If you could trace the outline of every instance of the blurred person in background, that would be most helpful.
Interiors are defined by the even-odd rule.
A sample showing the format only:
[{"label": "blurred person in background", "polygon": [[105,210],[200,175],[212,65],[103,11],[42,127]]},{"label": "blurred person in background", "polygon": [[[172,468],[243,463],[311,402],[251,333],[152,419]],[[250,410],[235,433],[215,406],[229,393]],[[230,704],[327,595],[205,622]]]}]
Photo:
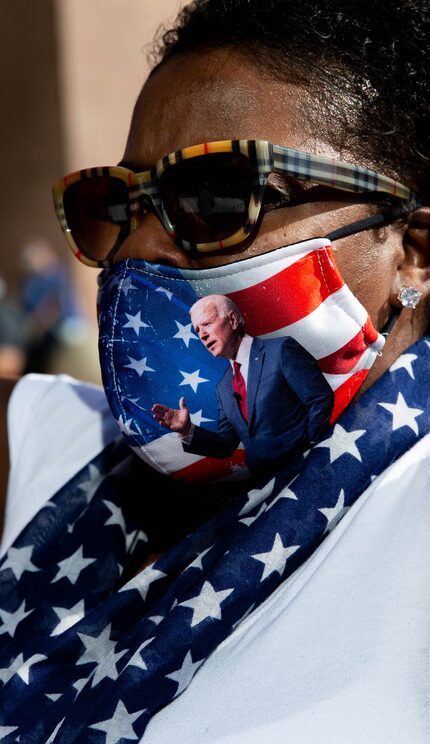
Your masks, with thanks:
[{"label": "blurred person in background", "polygon": [[77,344],[85,337],[86,325],[84,318],[78,307],[77,299],[66,262],[50,245],[46,240],[40,238],[28,242],[21,251],[22,274],[20,289],[21,302],[25,314],[28,331],[28,351],[25,372],[50,372],[64,347],[70,344]]},{"label": "blurred person in background", "polygon": [[26,316],[18,300],[9,292],[5,281],[0,278],[0,377],[19,377],[23,372],[26,366],[28,337],[27,335]]}]

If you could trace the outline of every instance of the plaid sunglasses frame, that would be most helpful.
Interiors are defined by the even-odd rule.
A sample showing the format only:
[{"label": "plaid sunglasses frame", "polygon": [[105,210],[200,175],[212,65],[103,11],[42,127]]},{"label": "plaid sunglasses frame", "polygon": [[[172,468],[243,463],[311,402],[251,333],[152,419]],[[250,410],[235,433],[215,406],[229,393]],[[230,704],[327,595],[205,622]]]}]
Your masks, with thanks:
[{"label": "plaid sunglasses frame", "polygon": [[[168,235],[182,248],[194,254],[224,249],[240,243],[249,236],[257,222],[263,202],[264,192],[270,173],[286,174],[300,179],[354,193],[383,193],[407,202],[415,203],[415,196],[411,190],[397,181],[367,168],[339,160],[307,153],[263,140],[223,140],[192,146],[173,152],[159,160],[152,169],[141,172],[135,172],[121,166],[97,167],[74,172],[64,177],[53,186],[54,205],[59,224],[74,255],[83,263],[89,266],[102,268],[111,265],[112,260],[97,261],[83,254],[75,242],[68,225],[64,208],[64,193],[69,186],[82,180],[106,176],[116,177],[127,185],[130,210],[130,233],[140,226],[144,211],[155,211]],[[165,171],[183,160],[218,153],[238,152],[248,157],[253,172],[252,185],[247,217],[242,227],[233,234],[222,240],[205,243],[191,243],[179,237],[165,210],[158,181]]]}]

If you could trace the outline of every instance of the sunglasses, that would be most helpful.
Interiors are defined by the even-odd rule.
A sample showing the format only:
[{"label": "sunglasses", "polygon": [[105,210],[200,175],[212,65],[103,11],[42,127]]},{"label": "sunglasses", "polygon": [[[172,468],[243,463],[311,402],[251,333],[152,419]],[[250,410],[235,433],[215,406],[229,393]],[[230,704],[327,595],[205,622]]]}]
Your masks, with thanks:
[{"label": "sunglasses", "polygon": [[80,261],[92,267],[105,267],[111,264],[124,241],[141,223],[148,211],[156,214],[170,237],[183,249],[195,254],[222,250],[243,242],[257,225],[271,174],[360,194],[389,195],[408,202],[414,200],[414,195],[407,187],[392,179],[369,169],[338,160],[314,155],[261,140],[225,140],[188,147],[165,156],[149,170],[138,173],[121,166],[91,168],[73,173],[60,180],[53,188],[54,203],[59,223],[73,252]]}]

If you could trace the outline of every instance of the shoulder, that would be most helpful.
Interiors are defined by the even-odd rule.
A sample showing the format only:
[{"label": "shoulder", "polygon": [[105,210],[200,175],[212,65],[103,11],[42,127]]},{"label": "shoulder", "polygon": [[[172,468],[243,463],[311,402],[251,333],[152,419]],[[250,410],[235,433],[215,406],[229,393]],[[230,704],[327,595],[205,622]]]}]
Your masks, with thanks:
[{"label": "shoulder", "polygon": [[30,422],[42,426],[47,422],[66,428],[71,425],[73,419],[80,418],[87,413],[101,411],[107,406],[106,401],[102,388],[96,385],[82,382],[66,375],[56,375],[28,374],[19,380],[15,386],[9,402],[8,418],[9,436],[13,436],[19,431],[24,432]]},{"label": "shoulder", "polygon": [[287,352],[291,353],[304,351],[303,347],[291,336],[284,337],[269,338],[267,339],[255,338],[252,347],[252,351],[264,351],[268,353],[277,354]]},{"label": "shoulder", "polygon": [[289,361],[291,362],[299,360],[303,362],[313,363],[316,361],[312,354],[306,350],[306,348],[300,344],[297,340],[290,336],[283,338],[281,350],[282,357],[284,361]]},{"label": "shoulder", "polygon": [[85,439],[88,428],[102,428],[100,420],[106,417],[107,422],[113,420],[107,405],[103,389],[99,386],[79,381],[67,375],[52,375],[30,374],[20,379],[16,385],[10,398],[8,412],[8,432],[12,466],[14,462],[14,455],[24,448],[34,450],[50,449],[51,453],[68,440],[68,451],[70,456],[79,440]]},{"label": "shoulder", "polygon": [[109,410],[103,389],[98,386],[81,382],[65,375],[48,375],[30,374],[22,378],[16,385],[10,398],[7,414],[7,428],[10,467],[7,491],[6,515],[3,545],[8,544],[34,513],[69,479],[118,435],[118,427]]}]

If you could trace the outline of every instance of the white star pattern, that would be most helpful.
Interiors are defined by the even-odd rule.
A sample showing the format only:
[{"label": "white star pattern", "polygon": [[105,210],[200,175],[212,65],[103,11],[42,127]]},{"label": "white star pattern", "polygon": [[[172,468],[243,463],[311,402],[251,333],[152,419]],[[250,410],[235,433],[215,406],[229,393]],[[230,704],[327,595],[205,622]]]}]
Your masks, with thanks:
[{"label": "white star pattern", "polygon": [[126,548],[128,553],[132,547],[135,548],[139,541],[148,542],[148,537],[146,533],[142,530],[132,530],[131,532],[126,534]]},{"label": "white star pattern", "polygon": [[192,329],[192,324],[184,325],[179,322],[175,320],[175,322],[179,330],[172,338],[177,338],[182,340],[187,348],[189,347],[190,340],[198,340],[197,336],[192,332],[191,327]]},{"label": "white star pattern", "polygon": [[117,525],[121,528],[122,532],[126,532],[126,527],[122,511],[116,504],[107,500],[102,500],[111,513],[111,515],[104,524],[105,527]]},{"label": "white star pattern", "polygon": [[273,491],[275,480],[273,477],[262,489],[254,489],[250,490],[247,494],[247,502],[244,506],[239,513],[239,517],[250,512],[253,508],[259,504],[271,495]]},{"label": "white star pattern", "polygon": [[248,526],[249,526],[261,516],[266,510],[266,505],[263,503],[258,511],[255,515],[249,517],[245,517],[238,521]]},{"label": "white star pattern", "polygon": [[149,587],[153,582],[166,576],[167,575],[163,572],[153,568],[153,564],[151,564],[142,571],[127,584],[119,590],[120,592],[134,590],[139,591],[143,600],[145,600]]},{"label": "white star pattern", "polygon": [[393,416],[392,429],[394,431],[405,426],[409,427],[416,435],[420,432],[416,420],[417,417],[423,414],[423,410],[410,407],[409,408],[402,394],[399,391],[397,400],[395,404],[387,403],[377,403],[382,407],[388,411]]},{"label": "white star pattern", "polygon": [[335,424],[335,425],[332,435],[327,439],[315,445],[315,449],[320,447],[324,447],[330,449],[330,463],[334,462],[343,455],[348,454],[360,461],[362,461],[360,452],[356,446],[355,442],[366,433],[366,430],[358,430],[350,432],[346,431],[340,424]]},{"label": "white star pattern", "polygon": [[72,555],[65,559],[58,562],[59,569],[56,575],[52,580],[51,583],[56,582],[63,578],[67,578],[72,584],[75,584],[79,577],[82,570],[83,570],[97,559],[91,558],[83,558],[83,549],[82,545]]},{"label": "white star pattern", "polygon": [[124,314],[128,317],[128,322],[121,327],[126,328],[132,328],[135,332],[138,337],[139,335],[140,329],[145,327],[149,327],[148,323],[143,322],[141,318],[141,311],[138,311],[134,316],[127,313]]},{"label": "white star pattern", "polygon": [[126,368],[130,368],[134,370],[138,375],[140,377],[146,372],[156,371],[147,365],[147,357],[141,358],[143,359],[138,360],[128,356],[130,363],[131,364],[125,365]]},{"label": "white star pattern", "polygon": [[298,545],[284,547],[279,533],[276,534],[272,547],[270,551],[257,554],[251,556],[252,558],[261,562],[264,566],[263,573],[261,577],[260,583],[273,573],[277,572],[282,575],[287,561],[290,556],[293,555],[300,546]]},{"label": "white star pattern", "polygon": [[31,658],[24,662],[20,668],[16,672],[20,678],[24,681],[25,684],[29,685],[29,676],[31,667],[40,662],[48,658],[47,656],[40,654],[34,654]]},{"label": "white star pattern", "polygon": [[24,662],[23,654],[21,652],[18,657],[15,658],[11,665],[0,670],[0,679],[5,685],[16,673],[23,680],[25,684],[29,685],[29,675],[31,667],[41,661],[47,658],[47,657],[41,654],[36,654],[32,656]]},{"label": "white star pattern", "polygon": [[4,685],[11,679],[16,672],[21,667],[24,662],[23,655],[21,652],[18,657],[16,657],[13,661],[8,667],[0,668],[0,681],[2,681]]},{"label": "white star pattern", "polygon": [[395,361],[390,368],[390,373],[400,369],[405,369],[412,379],[416,379],[415,378],[412,366],[413,362],[418,358],[417,355],[405,353],[400,356]]},{"label": "white star pattern", "polygon": [[271,508],[282,499],[298,500],[297,496],[291,488],[291,486],[296,479],[297,479],[298,475],[292,479],[292,481],[283,489],[282,489],[278,496],[267,506],[267,511]]},{"label": "white star pattern", "polygon": [[201,383],[210,381],[205,378],[199,377],[200,371],[201,370],[197,370],[191,373],[185,372],[180,370],[180,372],[184,378],[179,384],[179,386],[188,385],[192,388],[194,392],[197,392],[198,386]]},{"label": "white star pattern", "polygon": [[170,301],[173,295],[173,293],[165,288],[163,287],[158,287],[156,290],[157,292],[164,293]]},{"label": "white star pattern", "polygon": [[113,290],[112,289],[120,284],[120,277],[116,274],[114,274],[108,281],[106,285],[107,286],[109,287],[109,290]]},{"label": "white star pattern", "polygon": [[132,281],[130,277],[127,277],[123,282],[121,287],[121,291],[123,292],[125,296],[128,296],[128,292],[131,290],[134,290],[138,288],[133,285],[132,286]]},{"label": "white star pattern", "polygon": [[124,433],[129,436],[138,435],[138,432],[132,429],[133,419],[123,420],[122,416],[121,415],[117,421],[121,432]]},{"label": "white star pattern", "polygon": [[87,503],[89,503],[97,491],[100,485],[105,479],[106,475],[101,473],[99,469],[90,463],[89,468],[89,476],[87,480],[78,486],[79,489],[83,491],[86,495]]},{"label": "white star pattern", "polygon": [[113,652],[117,642],[110,640],[111,626],[110,624],[103,629],[99,635],[95,637],[80,633],[77,634],[85,647],[84,652],[76,663],[76,665],[80,665],[88,663],[94,663],[97,665],[94,671],[91,687],[96,686],[103,678],[117,679],[118,675],[116,668],[116,663],[127,651],[126,649],[116,653]]},{"label": "white star pattern", "polygon": [[221,619],[221,604],[234,590],[234,588],[219,591],[215,591],[210,582],[205,581],[201,590],[200,594],[186,601],[179,603],[179,605],[193,609],[193,614],[191,622],[191,628],[208,618]]},{"label": "white star pattern", "polygon": [[16,726],[1,726],[0,724],[0,741],[14,731],[18,729],[18,727]]},{"label": "white star pattern", "polygon": [[214,421],[214,419],[205,418],[203,415],[202,409],[200,409],[200,410],[194,413],[190,413],[190,417],[191,421],[194,425],[199,426],[203,423],[208,422]]},{"label": "white star pattern", "polygon": [[202,561],[205,555],[211,550],[213,546],[211,546],[205,550],[197,556],[193,562],[189,564],[190,565],[186,568],[197,568],[201,570],[203,570],[203,568]]},{"label": "white star pattern", "polygon": [[56,614],[60,622],[55,627],[51,633],[51,637],[60,635],[77,623],[84,617],[85,611],[84,600],[81,600],[71,608],[57,607],[52,607],[52,609]]},{"label": "white star pattern", "polygon": [[53,731],[51,735],[47,741],[46,744],[51,744],[54,742],[56,735],[60,729],[65,719],[65,716],[58,724]]},{"label": "white star pattern", "polygon": [[141,710],[135,713],[128,713],[123,701],[119,700],[112,718],[90,725],[89,728],[104,732],[106,736],[105,744],[116,744],[122,739],[136,740],[139,738],[135,733],[132,724],[144,713],[146,709]]},{"label": "white star pattern", "polygon": [[0,570],[3,571],[10,568],[18,581],[20,580],[24,571],[36,572],[40,570],[30,560],[33,550],[33,546],[26,546],[28,547],[18,548],[10,547],[8,551],[7,558]]},{"label": "white star pattern", "polygon": [[155,615],[148,618],[148,620],[152,622],[156,625],[160,624],[161,622],[164,618],[164,616],[159,615]]},{"label": "white star pattern", "polygon": [[201,665],[205,659],[193,663],[191,651],[188,651],[182,664],[181,668],[169,674],[165,675],[166,677],[175,681],[178,685],[174,697],[177,697],[183,690],[187,688],[197,670]]},{"label": "white star pattern", "polygon": [[72,685],[74,689],[76,689],[78,695],[80,693],[85,686],[88,680],[88,677],[84,677],[78,680]]},{"label": "white star pattern", "polygon": [[146,670],[147,666],[141,655],[142,650],[150,644],[154,640],[154,636],[153,638],[146,639],[139,647],[127,664],[127,667],[134,666],[142,670]]},{"label": "white star pattern", "polygon": [[10,612],[0,609],[0,617],[2,624],[0,627],[0,634],[7,633],[13,638],[17,627],[23,619],[34,611],[34,610],[25,611],[25,599],[16,611]]},{"label": "white star pattern", "polygon": [[320,508],[319,511],[326,517],[327,521],[326,529],[324,534],[333,530],[334,528],[344,515],[348,511],[349,507],[345,507],[344,503],[344,499],[345,495],[343,489],[341,489],[337,502],[334,507]]}]

